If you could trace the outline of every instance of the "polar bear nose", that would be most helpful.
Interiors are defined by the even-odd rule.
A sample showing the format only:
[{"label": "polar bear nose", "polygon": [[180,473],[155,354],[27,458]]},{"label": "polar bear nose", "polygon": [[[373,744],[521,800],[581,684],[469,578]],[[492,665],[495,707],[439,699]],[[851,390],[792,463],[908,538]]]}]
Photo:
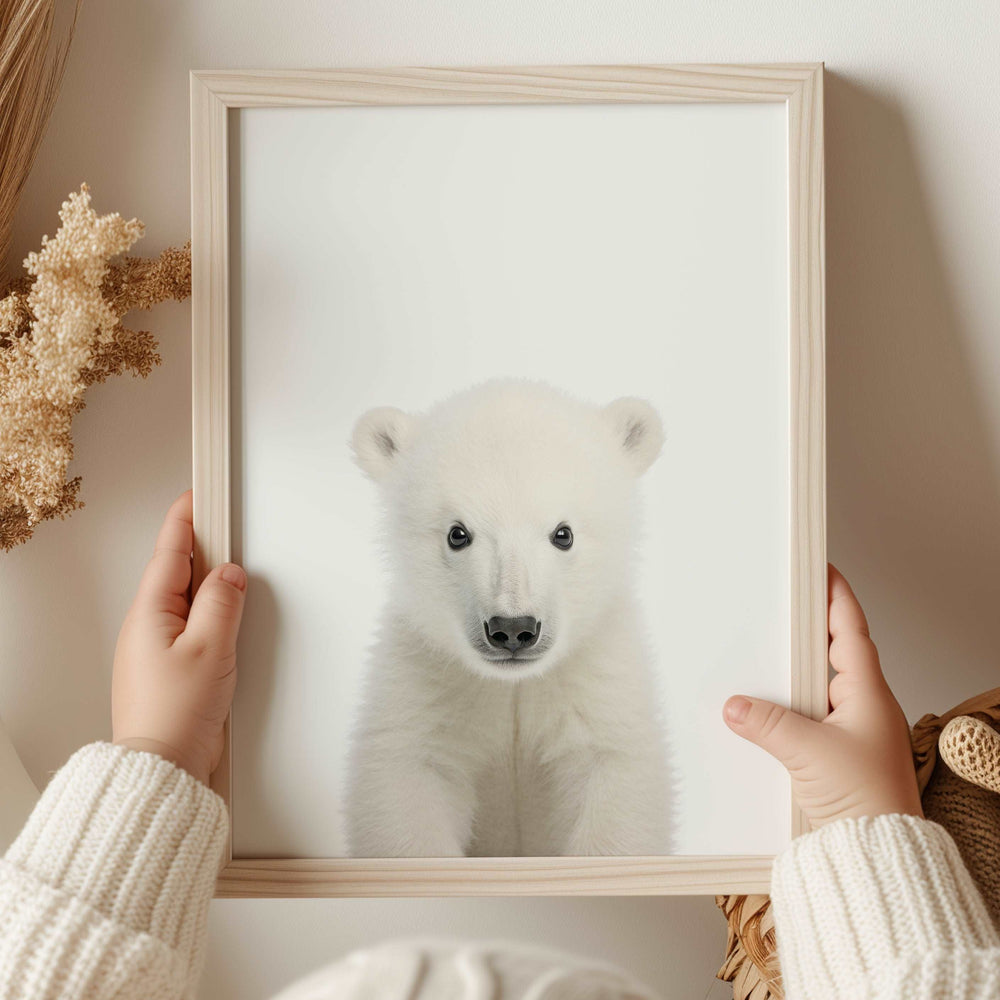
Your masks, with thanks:
[{"label": "polar bear nose", "polygon": [[533,617],[527,616],[512,618],[494,616],[484,623],[484,628],[489,643],[496,648],[505,648],[512,653],[521,648],[529,648],[537,642],[540,632],[540,622]]}]

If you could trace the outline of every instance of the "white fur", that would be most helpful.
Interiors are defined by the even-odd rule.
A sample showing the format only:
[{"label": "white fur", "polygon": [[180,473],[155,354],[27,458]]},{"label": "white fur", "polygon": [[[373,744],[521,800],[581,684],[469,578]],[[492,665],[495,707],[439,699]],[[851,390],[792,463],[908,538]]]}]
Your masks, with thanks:
[{"label": "white fur", "polygon": [[[600,409],[539,383],[498,379],[455,395],[419,417],[386,407],[367,412],[356,424],[352,443],[358,463],[378,483],[385,507],[384,530],[392,580],[350,753],[346,819],[352,856],[527,856],[668,853],[665,751],[655,706],[658,702],[631,585],[638,541],[634,482],[661,451],[661,420],[648,402],[624,398]],[[533,616],[543,623],[534,661],[491,662],[482,624],[495,616]],[[458,522],[472,535],[472,545],[454,552],[447,544],[448,530]],[[550,542],[552,532],[563,523],[575,533],[572,549],[562,551]]]}]

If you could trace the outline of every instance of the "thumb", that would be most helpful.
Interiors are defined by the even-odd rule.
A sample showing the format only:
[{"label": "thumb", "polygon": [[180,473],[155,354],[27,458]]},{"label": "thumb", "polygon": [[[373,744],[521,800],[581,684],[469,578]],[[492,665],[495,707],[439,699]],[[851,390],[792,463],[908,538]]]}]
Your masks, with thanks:
[{"label": "thumb", "polygon": [[225,655],[235,652],[236,642],[243,611],[247,580],[245,572],[240,566],[229,563],[215,568],[206,577],[195,594],[184,633],[187,641],[204,646]]},{"label": "thumb", "polygon": [[787,767],[793,756],[811,743],[818,723],[788,709],[765,700],[735,695],[726,702],[723,711],[724,720],[731,730],[750,742],[760,747]]}]

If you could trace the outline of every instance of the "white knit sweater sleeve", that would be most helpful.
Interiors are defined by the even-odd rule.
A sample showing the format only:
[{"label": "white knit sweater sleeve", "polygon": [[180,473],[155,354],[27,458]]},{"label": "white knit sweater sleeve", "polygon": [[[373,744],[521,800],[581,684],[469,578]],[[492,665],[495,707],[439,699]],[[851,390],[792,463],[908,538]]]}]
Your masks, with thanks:
[{"label": "white knit sweater sleeve", "polygon": [[948,832],[933,822],[906,815],[883,816],[839,821],[797,839],[776,859],[772,877],[772,892],[779,957],[788,1000],[937,1000],[994,1000],[1000,996],[1000,941],[980,896]]},{"label": "white knit sweater sleeve", "polygon": [[79,750],[52,779],[20,835],[0,862],[0,996],[5,1000],[177,1000],[193,997],[202,959],[206,916],[226,836],[228,819],[221,799],[190,775],[157,756],[98,742]]}]

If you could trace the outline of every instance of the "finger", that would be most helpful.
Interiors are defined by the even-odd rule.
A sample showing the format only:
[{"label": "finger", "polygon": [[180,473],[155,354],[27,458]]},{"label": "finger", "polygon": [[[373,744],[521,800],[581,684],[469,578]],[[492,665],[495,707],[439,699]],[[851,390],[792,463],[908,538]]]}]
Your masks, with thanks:
[{"label": "finger", "polygon": [[831,704],[835,707],[840,699],[833,695],[857,682],[868,683],[883,680],[877,649],[870,637],[868,622],[861,606],[847,581],[837,569],[829,565],[829,661],[839,676],[845,679],[838,685],[831,685]]},{"label": "finger", "polygon": [[211,649],[222,657],[235,654],[237,637],[243,612],[246,586],[246,573],[236,564],[228,563],[213,569],[202,583],[194,597],[184,635],[185,641]]},{"label": "finger", "polygon": [[856,633],[870,637],[870,629],[863,610],[847,580],[832,564],[828,564],[829,631],[831,638],[848,633]]},{"label": "finger", "polygon": [[167,613],[183,616],[187,608],[187,593],[191,576],[191,556],[193,545],[192,491],[187,491],[175,500],[169,509],[159,532],[152,556],[145,570],[138,589],[135,604],[136,610],[154,613]]},{"label": "finger", "polygon": [[725,703],[723,713],[725,722],[734,732],[763,749],[787,767],[798,753],[807,747],[814,737],[818,723],[781,706],[764,700],[742,696],[734,696]]}]

